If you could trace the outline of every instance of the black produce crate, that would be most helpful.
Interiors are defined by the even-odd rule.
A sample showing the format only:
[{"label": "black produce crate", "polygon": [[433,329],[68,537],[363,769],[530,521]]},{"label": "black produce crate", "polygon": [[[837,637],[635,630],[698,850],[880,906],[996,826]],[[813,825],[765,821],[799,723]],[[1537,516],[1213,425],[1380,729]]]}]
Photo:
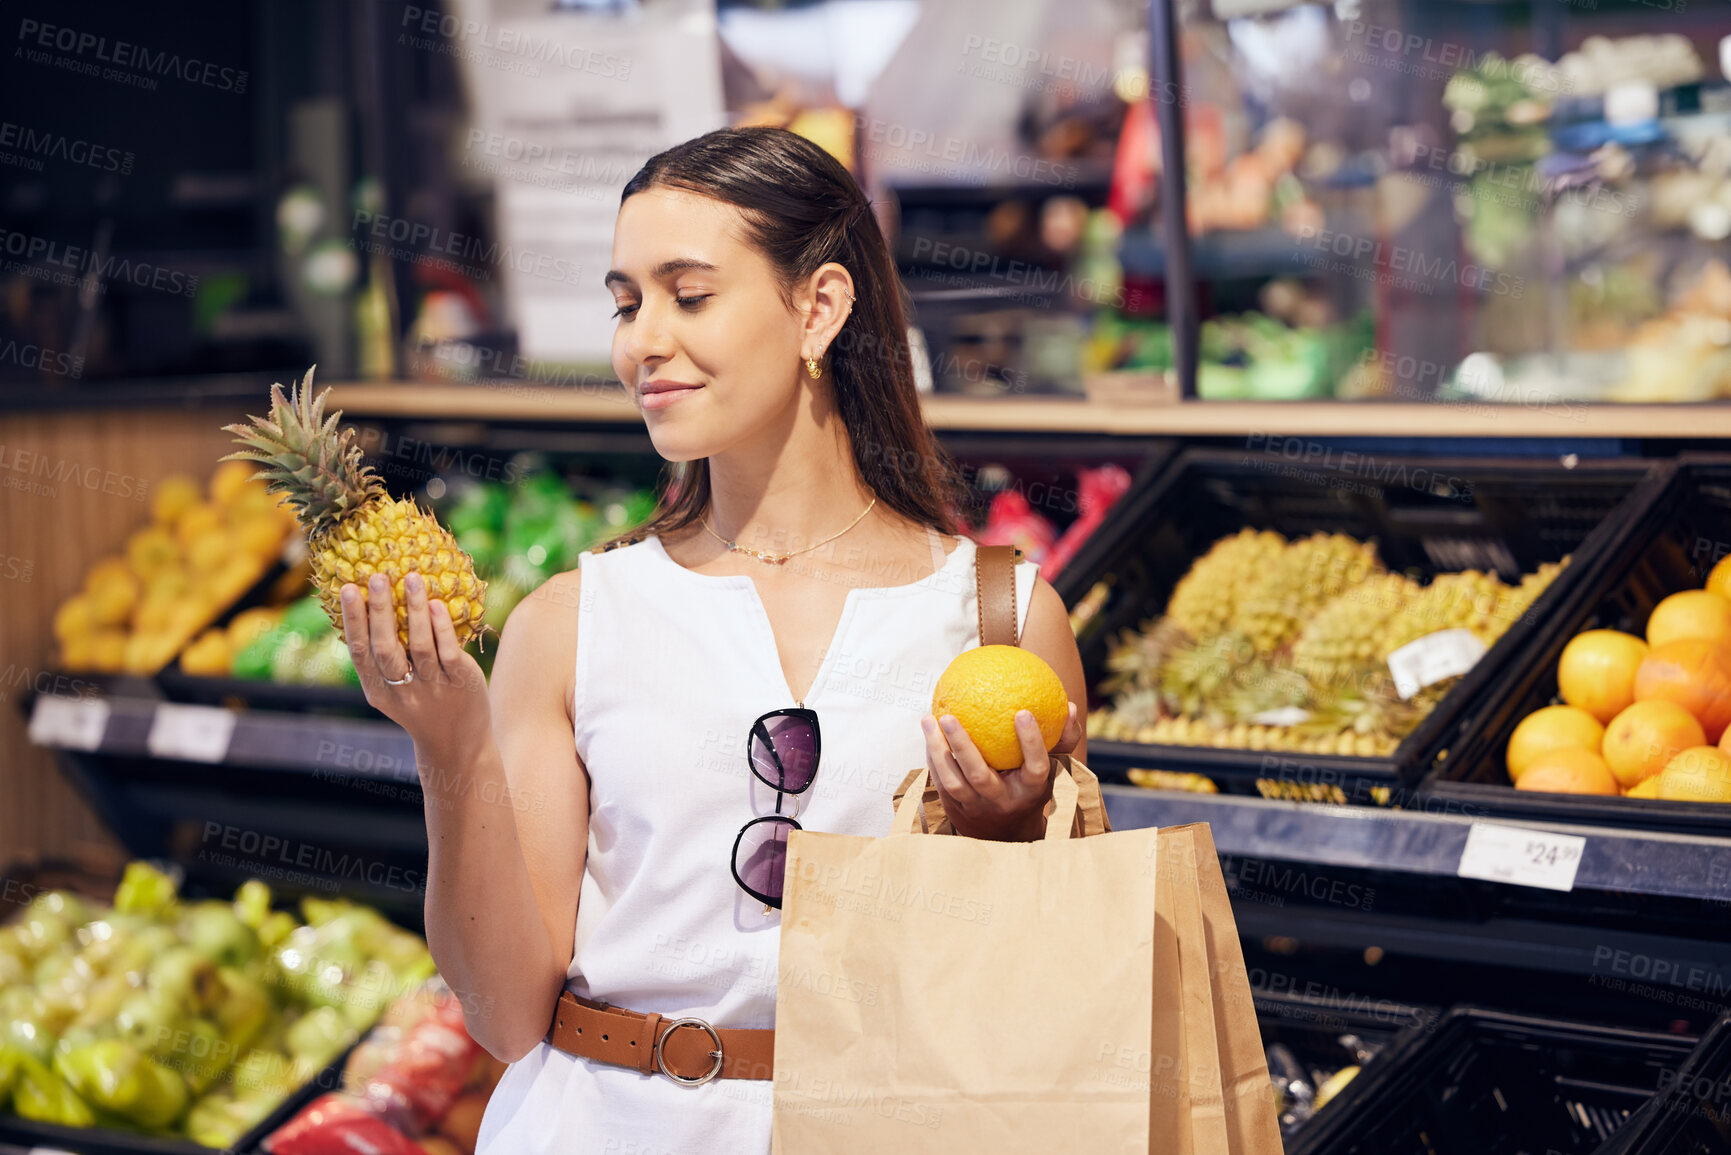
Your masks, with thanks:
[{"label": "black produce crate", "polygon": [[[1376,1000],[1360,1005],[1345,1006],[1339,999],[1265,992],[1254,994],[1254,1005],[1264,1048],[1278,1044],[1288,1049],[1309,1074],[1335,1071],[1355,1064],[1367,1071],[1398,1039],[1423,1030],[1436,1019],[1437,1009]],[[1281,1126],[1289,1146],[1295,1135],[1313,1123],[1320,1113],[1291,1127]],[[1376,1054],[1367,1063],[1361,1062],[1360,1049]],[[1332,1110],[1335,1099],[1323,1109]]]},{"label": "black produce crate", "polygon": [[1529,644],[1537,625],[1564,599],[1601,552],[1615,548],[1659,491],[1671,467],[1650,461],[1387,457],[1329,450],[1324,461],[1295,464],[1274,453],[1193,449],[1182,453],[1165,471],[1128,492],[1055,584],[1067,605],[1073,606],[1101,580],[1110,583],[1106,601],[1077,633],[1090,688],[1101,680],[1111,638],[1162,612],[1177,582],[1216,540],[1248,527],[1297,538],[1321,531],[1375,540],[1383,564],[1426,581],[1438,573],[1474,569],[1496,573],[1507,582],[1570,554],[1571,564],[1388,757],[1352,757],[1089,740],[1090,767],[1115,780],[1132,766],[1201,773],[1229,792],[1341,803],[1399,803],[1395,790],[1416,787],[1452,731],[1451,724],[1502,667]]},{"label": "black produce crate", "polygon": [[1514,1014],[1458,1005],[1443,1016],[1432,1030],[1412,1033],[1380,1056],[1375,1066],[1354,1080],[1288,1147],[1293,1155],[1589,1155],[1597,1150],[1657,1091],[1667,1070],[1674,1071],[1693,1049],[1695,1038]]},{"label": "black produce crate", "polygon": [[202,704],[246,710],[272,710],[378,719],[385,717],[367,702],[363,688],[354,685],[324,686],[279,683],[266,680],[190,675],[179,668],[178,661],[156,674],[155,680],[168,700],[179,703]]},{"label": "black produce crate", "polygon": [[[12,1145],[25,1149],[43,1148],[86,1155],[212,1155],[220,1149],[202,1146],[190,1140],[101,1128],[74,1128],[32,1121],[0,1108],[0,1145]],[[106,905],[111,902],[120,878],[118,873],[70,862],[51,860],[37,863],[12,863],[0,878],[0,926],[11,923],[37,894],[61,888]],[[341,1089],[343,1073],[352,1045],[308,1081],[285,1097],[261,1122],[240,1137],[229,1152],[251,1152],[259,1150],[264,1139],[319,1094]],[[183,896],[197,888],[182,886]]]},{"label": "black produce crate", "polygon": [[1559,701],[1556,671],[1562,650],[1577,634],[1592,628],[1614,628],[1643,637],[1650,610],[1668,594],[1701,587],[1716,561],[1731,551],[1731,456],[1682,457],[1654,500],[1623,532],[1614,547],[1592,560],[1524,644],[1509,651],[1472,714],[1461,716],[1448,742],[1451,752],[1423,787],[1428,792],[1473,809],[1465,812],[1594,825],[1611,825],[1723,836],[1731,826],[1731,805],[1519,791],[1510,788],[1505,766],[1506,745],[1517,724],[1537,708]]},{"label": "black produce crate", "polygon": [[1682,1067],[1661,1077],[1661,1093],[1649,1101],[1630,1121],[1601,1155],[1726,1155],[1731,1152],[1731,1015],[1720,1018]]}]

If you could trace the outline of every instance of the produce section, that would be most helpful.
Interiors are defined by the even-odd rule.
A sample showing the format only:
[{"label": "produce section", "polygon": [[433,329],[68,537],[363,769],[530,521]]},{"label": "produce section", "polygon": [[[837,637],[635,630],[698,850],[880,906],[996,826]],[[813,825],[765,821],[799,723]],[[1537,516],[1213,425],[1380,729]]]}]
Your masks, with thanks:
[{"label": "produce section", "polygon": [[1163,614],[1113,642],[1105,662],[1111,674],[1100,686],[1114,701],[1089,716],[1089,735],[1138,742],[1365,756],[1390,754],[1447,692],[1456,673],[1430,683],[1418,692],[1402,693],[1388,670],[1393,655],[1414,642],[1451,630],[1464,630],[1486,649],[1527,610],[1565,562],[1544,565],[1512,587],[1478,571],[1436,574],[1427,587],[1384,568],[1372,543],[1323,533],[1291,543],[1274,531],[1244,531],[1215,543],[1180,579]]},{"label": "produce section", "polygon": [[1610,464],[1553,473],[1534,463],[1388,458],[1332,451],[1313,469],[1285,465],[1278,450],[1293,439],[1272,439],[1254,455],[1191,449],[1124,502],[1127,511],[1061,583],[1061,593],[1086,610],[1075,625],[1093,697],[1088,727],[1096,763],[1113,772],[1202,774],[1221,789],[1311,800],[1373,802],[1419,784],[1452,724],[1506,656],[1518,648],[1578,577],[1575,555],[1599,548],[1652,492],[1647,469]]},{"label": "produce section", "polygon": [[60,645],[59,665],[69,671],[146,675],[161,669],[191,639],[260,581],[283,553],[293,517],[243,465],[225,464],[215,469],[206,488],[182,473],[166,477],[151,499],[151,521],[128,537],[124,554],[96,559],[86,573],[82,590],[62,602],[54,616],[54,634]]},{"label": "produce section", "polygon": [[[357,1040],[394,998],[430,976],[434,966],[423,942],[367,908],[343,900],[306,897],[296,913],[274,908],[270,888],[255,878],[242,885],[231,900],[183,900],[174,877],[136,860],[128,866],[109,905],[86,900],[67,890],[44,890],[0,933],[0,990],[6,1034],[0,1046],[0,1088],[14,1117],[55,1129],[96,1128],[184,1138],[201,1147],[232,1148]],[[18,1130],[0,1115],[0,1138]]]}]

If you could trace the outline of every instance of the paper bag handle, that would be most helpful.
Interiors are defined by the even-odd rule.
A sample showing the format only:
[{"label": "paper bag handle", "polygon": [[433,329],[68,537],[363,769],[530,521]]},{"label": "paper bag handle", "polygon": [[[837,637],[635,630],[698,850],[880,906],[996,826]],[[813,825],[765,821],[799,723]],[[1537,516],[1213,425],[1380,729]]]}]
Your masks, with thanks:
[{"label": "paper bag handle", "polygon": [[[1055,806],[1046,821],[1044,840],[1066,840],[1070,838],[1078,806],[1079,790],[1076,779],[1054,760],[1053,800]],[[923,769],[909,785],[897,807],[891,830],[892,835],[912,834],[920,820],[924,796],[929,780],[929,770]]]}]

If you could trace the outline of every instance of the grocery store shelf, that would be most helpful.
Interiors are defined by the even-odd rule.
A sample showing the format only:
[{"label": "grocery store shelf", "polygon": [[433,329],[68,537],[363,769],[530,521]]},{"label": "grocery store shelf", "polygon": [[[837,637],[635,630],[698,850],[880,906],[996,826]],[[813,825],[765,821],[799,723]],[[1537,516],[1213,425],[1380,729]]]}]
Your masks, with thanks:
[{"label": "grocery store shelf", "polygon": [[[1217,436],[1257,438],[1304,436],[1342,437],[1505,438],[1731,438],[1731,404],[1596,405],[1568,402],[1545,408],[1483,403],[1311,402],[1184,402],[1162,405],[1106,404],[1065,397],[989,398],[938,395],[922,398],[927,423],[939,430]],[[639,411],[617,389],[541,387],[511,381],[461,385],[414,383],[337,385],[330,404],[351,416],[486,421],[640,423]]]},{"label": "grocery store shelf", "polygon": [[118,696],[68,698],[40,695],[32,707],[31,738],[35,744],[100,756],[193,761],[246,768],[293,771],[321,775],[414,781],[416,777],[414,746],[408,734],[392,722],[281,712],[233,710],[219,706],[192,705]]},{"label": "grocery store shelf", "polygon": [[[1419,797],[1432,811],[1306,804],[1235,795],[1188,794],[1106,784],[1103,789],[1110,820],[1119,829],[1207,822],[1221,854],[1456,878],[1471,828],[1484,822],[1586,838],[1573,888],[1695,899],[1731,899],[1731,829],[1721,838],[1509,819],[1485,814],[1447,799]],[[297,772],[317,777],[416,780],[413,741],[395,723],[280,712],[250,711],[121,697],[65,699],[43,694],[33,703],[31,737],[38,744],[103,757],[181,760],[228,766]]]},{"label": "grocery store shelf", "polygon": [[1472,826],[1487,822],[1586,838],[1573,889],[1723,901],[1731,897],[1731,837],[1711,838],[1531,821],[1519,822],[1479,815],[1448,804],[1445,812],[1347,807],[1268,800],[1249,796],[1176,793],[1110,785],[1102,786],[1109,818],[1116,829],[1208,822],[1217,848],[1222,854],[1326,865],[1340,869],[1382,870],[1455,878]]}]

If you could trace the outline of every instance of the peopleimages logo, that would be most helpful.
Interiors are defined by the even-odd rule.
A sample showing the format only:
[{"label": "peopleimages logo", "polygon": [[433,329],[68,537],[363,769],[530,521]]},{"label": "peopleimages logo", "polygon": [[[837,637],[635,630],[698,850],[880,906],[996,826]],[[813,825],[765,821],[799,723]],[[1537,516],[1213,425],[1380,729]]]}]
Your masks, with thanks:
[{"label": "peopleimages logo", "polygon": [[52,50],[100,63],[161,77],[171,76],[184,82],[241,94],[246,92],[249,75],[247,71],[136,44],[67,27],[44,23],[27,18],[21,20],[17,39],[32,51],[19,50],[33,63],[57,64],[62,62],[51,59],[38,59],[47,55],[34,49]]},{"label": "peopleimages logo", "polygon": [[41,131],[7,121],[0,121],[0,148],[7,151],[0,154],[0,161],[4,161],[8,153],[22,162],[33,162],[26,165],[40,171],[42,159],[64,161],[106,172],[131,173],[134,162],[134,153],[114,147],[97,144],[50,131]]}]

